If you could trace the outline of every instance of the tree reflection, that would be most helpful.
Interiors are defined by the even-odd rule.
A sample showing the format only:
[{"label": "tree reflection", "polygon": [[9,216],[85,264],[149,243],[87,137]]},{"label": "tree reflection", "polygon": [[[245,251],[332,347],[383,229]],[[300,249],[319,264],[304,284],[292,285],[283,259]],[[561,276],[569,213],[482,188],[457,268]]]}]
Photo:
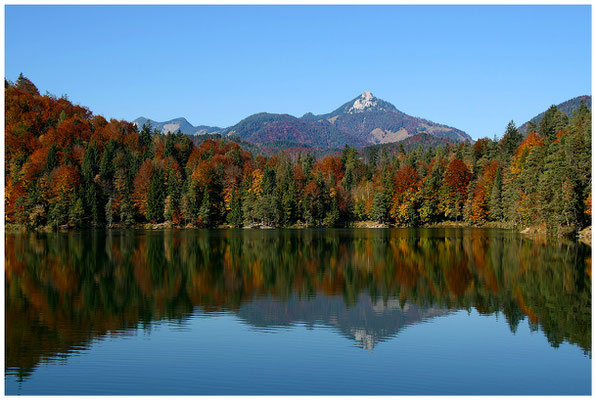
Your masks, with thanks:
[{"label": "tree reflection", "polygon": [[[392,230],[209,230],[149,232],[121,231],[110,232],[98,231],[38,234],[34,233],[6,234],[5,274],[6,296],[6,367],[25,377],[41,361],[69,354],[98,336],[123,333],[128,329],[162,319],[185,320],[197,306],[206,311],[229,311],[237,313],[243,305],[252,304],[251,316],[260,303],[254,299],[271,298],[282,302],[325,297],[343,298],[344,308],[358,307],[364,295],[370,304],[396,302],[416,306],[420,315],[426,315],[424,310],[475,309],[482,314],[503,312],[513,333],[527,316],[532,329],[541,329],[554,347],[565,341],[576,344],[591,356],[591,268],[590,249],[582,244],[531,240],[501,231],[440,229],[396,229]],[[269,307],[271,323],[286,324],[288,318]],[[326,317],[302,310],[299,319]],[[350,330],[350,320],[346,316],[346,332]],[[382,337],[392,330],[385,326]]]}]

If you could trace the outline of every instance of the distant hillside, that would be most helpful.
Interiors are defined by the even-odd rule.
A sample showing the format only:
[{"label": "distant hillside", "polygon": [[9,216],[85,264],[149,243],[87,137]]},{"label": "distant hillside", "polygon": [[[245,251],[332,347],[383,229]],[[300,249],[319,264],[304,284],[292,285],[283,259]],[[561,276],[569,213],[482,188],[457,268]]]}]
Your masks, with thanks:
[{"label": "distant hillside", "polygon": [[[571,116],[575,110],[579,109],[581,103],[583,102],[587,107],[591,109],[591,95],[582,95],[566,101],[557,105],[557,109],[565,113],[566,115]],[[526,136],[529,122],[534,122],[537,126],[545,114],[546,111],[539,114],[531,119],[527,122],[523,124],[518,128],[519,132]]]},{"label": "distant hillside", "polygon": [[152,128],[160,130],[164,134],[177,132],[179,130],[183,133],[189,135],[198,135],[216,133],[222,131],[222,128],[202,125],[194,126],[188,122],[185,118],[182,117],[162,122],[158,122],[144,117],[139,117],[132,122],[137,125],[139,129],[147,122],[151,123]]},{"label": "distant hillside", "polygon": [[420,133],[407,138],[402,141],[394,143],[380,144],[366,147],[362,150],[367,155],[372,149],[376,149],[380,152],[383,148],[387,150],[388,154],[396,154],[402,146],[404,150],[407,153],[420,147],[424,149],[434,149],[439,146],[443,145],[456,144],[460,143],[460,142],[450,138],[438,137],[433,136],[427,133]]}]

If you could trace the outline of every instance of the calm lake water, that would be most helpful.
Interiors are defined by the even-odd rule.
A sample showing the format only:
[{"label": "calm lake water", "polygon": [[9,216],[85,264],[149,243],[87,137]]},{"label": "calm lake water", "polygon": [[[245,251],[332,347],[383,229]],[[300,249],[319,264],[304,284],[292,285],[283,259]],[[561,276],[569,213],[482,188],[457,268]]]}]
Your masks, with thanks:
[{"label": "calm lake water", "polygon": [[591,249],[586,245],[565,241],[534,240],[509,231],[476,229],[349,229],[343,230],[232,230],[74,232],[55,234],[5,233],[5,390],[7,395],[131,394],[362,394],[591,394]]}]

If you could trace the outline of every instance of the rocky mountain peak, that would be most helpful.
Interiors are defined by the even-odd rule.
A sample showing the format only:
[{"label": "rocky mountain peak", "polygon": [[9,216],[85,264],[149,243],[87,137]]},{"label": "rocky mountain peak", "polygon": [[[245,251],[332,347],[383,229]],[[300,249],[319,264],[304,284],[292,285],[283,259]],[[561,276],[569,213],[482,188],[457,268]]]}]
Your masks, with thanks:
[{"label": "rocky mountain peak", "polygon": [[362,112],[373,109],[377,106],[379,102],[377,98],[373,96],[373,95],[370,91],[366,90],[366,91],[362,93],[360,97],[356,99],[352,105],[348,110],[348,113],[357,113]]}]

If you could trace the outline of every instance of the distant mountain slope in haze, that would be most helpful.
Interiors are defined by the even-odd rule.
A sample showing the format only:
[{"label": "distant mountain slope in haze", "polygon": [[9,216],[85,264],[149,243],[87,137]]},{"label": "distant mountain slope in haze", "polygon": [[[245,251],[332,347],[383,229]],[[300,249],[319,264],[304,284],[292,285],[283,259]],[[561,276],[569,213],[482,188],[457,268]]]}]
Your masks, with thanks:
[{"label": "distant mountain slope in haze", "polygon": [[[580,106],[582,102],[589,108],[591,109],[591,95],[582,95],[584,96],[579,96],[566,101],[556,106],[558,110],[562,111],[564,113],[568,116],[571,116]],[[526,136],[529,122],[534,122],[537,126],[545,115],[546,111],[544,111],[531,119],[527,122],[523,124],[518,128],[519,132]]]},{"label": "distant mountain slope in haze", "polygon": [[150,122],[152,128],[160,130],[164,134],[177,132],[179,130],[183,133],[189,135],[211,134],[220,132],[222,129],[218,127],[205,126],[205,125],[194,126],[188,122],[185,118],[182,117],[162,122],[155,121],[144,117],[139,117],[132,122],[138,125],[139,130],[146,122]]}]

